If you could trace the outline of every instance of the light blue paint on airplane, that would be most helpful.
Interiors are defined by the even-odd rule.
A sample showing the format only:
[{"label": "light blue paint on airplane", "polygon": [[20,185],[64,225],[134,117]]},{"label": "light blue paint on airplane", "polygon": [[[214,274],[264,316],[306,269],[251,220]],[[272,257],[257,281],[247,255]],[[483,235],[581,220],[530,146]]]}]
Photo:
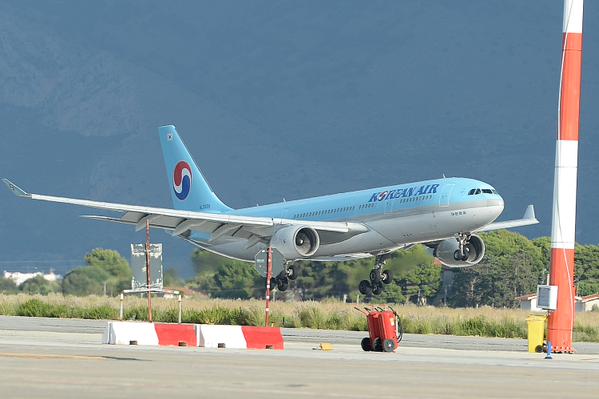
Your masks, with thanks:
[{"label": "light blue paint on airplane", "polygon": [[[377,255],[377,262],[370,281],[361,281],[360,289],[364,294],[381,292],[383,284],[391,281],[390,273],[381,270],[385,256],[396,249],[422,243],[432,248],[436,257],[448,267],[461,267],[474,265],[484,257],[485,245],[476,232],[523,226],[538,223],[531,205],[522,219],[502,222],[494,222],[504,209],[504,201],[492,186],[481,181],[465,178],[444,178],[323,196],[235,210],[225,205],[212,190],[184,145],[173,125],[158,128],[170,191],[174,209],[156,208],[100,202],[27,193],[6,178],[2,180],[15,195],[32,199],[78,205],[122,213],[120,217],[87,215],[92,219],[130,224],[141,230],[148,221],[152,227],[164,229],[204,249],[233,258],[252,261],[258,252],[269,245],[276,249],[290,262],[301,259],[324,260],[347,260]],[[294,278],[294,269],[289,265],[276,280],[280,289],[285,289],[289,278]]]}]

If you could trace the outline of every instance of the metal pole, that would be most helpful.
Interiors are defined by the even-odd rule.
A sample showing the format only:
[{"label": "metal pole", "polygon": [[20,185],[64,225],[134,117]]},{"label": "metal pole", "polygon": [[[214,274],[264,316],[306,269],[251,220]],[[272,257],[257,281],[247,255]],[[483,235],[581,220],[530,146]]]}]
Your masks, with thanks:
[{"label": "metal pole", "polygon": [[150,259],[150,227],[149,220],[146,220],[146,249],[145,253],[146,257],[146,267],[147,287],[148,309],[148,321],[153,323],[152,314],[151,289],[151,282]]},{"label": "metal pole", "polygon": [[270,283],[272,276],[272,248],[269,246],[267,250],[267,262],[266,285],[266,296],[265,319],[265,325],[266,327],[270,326],[270,292],[271,290]]},{"label": "metal pole", "polygon": [[124,295],[122,292],[120,295],[120,307],[119,316],[119,320],[123,320],[124,316]]},{"label": "metal pole", "polygon": [[181,324],[182,322],[182,296],[180,293],[178,296],[178,306],[179,310],[178,315],[178,323]]}]

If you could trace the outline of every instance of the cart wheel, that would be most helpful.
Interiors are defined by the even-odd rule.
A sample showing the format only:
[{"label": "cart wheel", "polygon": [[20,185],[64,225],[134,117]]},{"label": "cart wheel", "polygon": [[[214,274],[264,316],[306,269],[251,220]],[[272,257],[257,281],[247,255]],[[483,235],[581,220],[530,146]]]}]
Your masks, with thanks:
[{"label": "cart wheel", "polygon": [[395,350],[396,344],[395,346],[395,341],[391,339],[386,339],[383,344],[383,350],[386,352],[392,352]]},{"label": "cart wheel", "polygon": [[364,351],[372,351],[371,341],[369,337],[364,337],[361,342],[361,346]]},{"label": "cart wheel", "polygon": [[373,346],[374,350],[375,351],[382,352],[383,350],[383,346],[382,342],[380,338],[375,338]]},{"label": "cart wheel", "polygon": [[359,290],[361,294],[366,295],[370,295],[372,292],[372,287],[369,281],[367,280],[362,280],[359,284]]},{"label": "cart wheel", "polygon": [[392,281],[393,276],[392,275],[391,271],[387,270],[384,270],[381,274],[381,279],[384,284],[390,284]]},{"label": "cart wheel", "polygon": [[[535,352],[537,353],[541,353],[544,352],[544,348],[543,345],[537,345],[535,348]],[[545,351],[546,353],[546,348]]]}]

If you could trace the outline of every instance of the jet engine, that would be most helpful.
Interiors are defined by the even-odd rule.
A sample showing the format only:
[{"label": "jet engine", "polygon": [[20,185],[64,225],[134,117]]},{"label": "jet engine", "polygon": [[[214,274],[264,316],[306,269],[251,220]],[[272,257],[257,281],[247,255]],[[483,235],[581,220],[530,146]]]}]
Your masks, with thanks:
[{"label": "jet engine", "polygon": [[485,253],[485,245],[482,239],[476,235],[471,235],[466,242],[464,246],[463,253],[460,250],[460,245],[458,239],[447,239],[439,243],[434,250],[433,255],[447,267],[454,268],[466,267],[475,265],[481,261]]},{"label": "jet engine", "polygon": [[290,260],[309,257],[313,255],[318,250],[320,243],[320,239],[317,231],[310,227],[292,226],[287,226],[275,232],[271,240],[271,246],[281,252],[285,259]]}]

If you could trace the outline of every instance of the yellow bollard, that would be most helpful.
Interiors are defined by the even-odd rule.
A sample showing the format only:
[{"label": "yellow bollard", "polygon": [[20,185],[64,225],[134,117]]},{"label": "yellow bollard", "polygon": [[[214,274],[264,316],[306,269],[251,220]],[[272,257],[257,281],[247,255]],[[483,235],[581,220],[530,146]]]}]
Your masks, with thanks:
[{"label": "yellow bollard", "polygon": [[543,351],[543,347],[545,330],[545,325],[546,315],[530,314],[527,319],[528,335],[528,352],[535,353],[539,353]]}]

